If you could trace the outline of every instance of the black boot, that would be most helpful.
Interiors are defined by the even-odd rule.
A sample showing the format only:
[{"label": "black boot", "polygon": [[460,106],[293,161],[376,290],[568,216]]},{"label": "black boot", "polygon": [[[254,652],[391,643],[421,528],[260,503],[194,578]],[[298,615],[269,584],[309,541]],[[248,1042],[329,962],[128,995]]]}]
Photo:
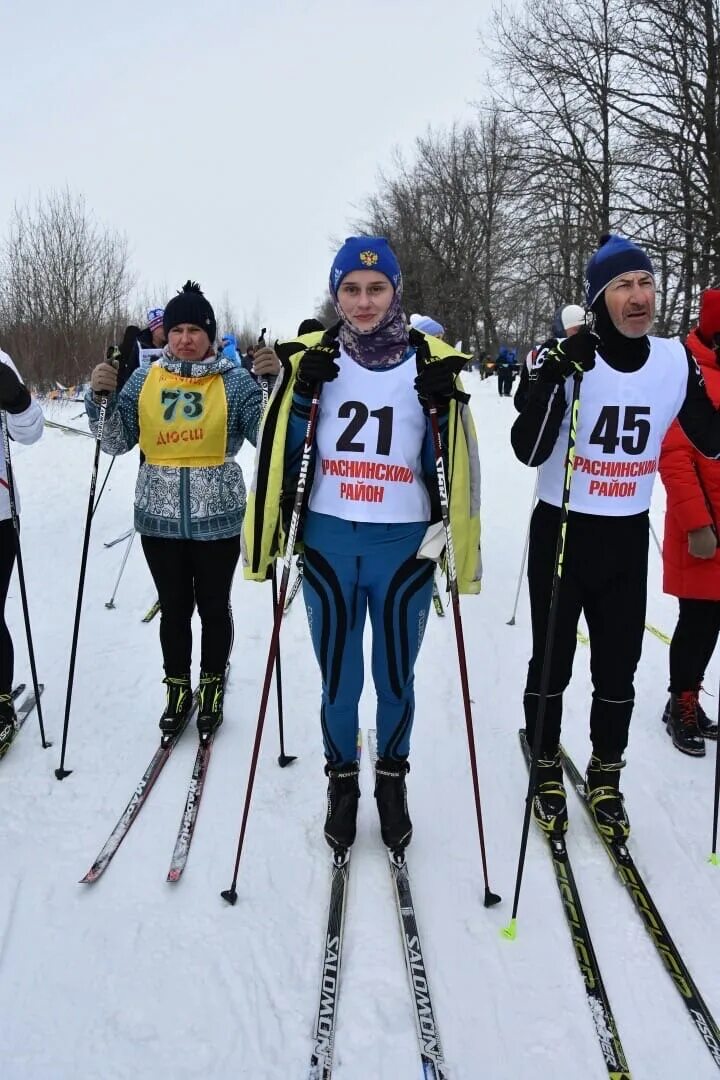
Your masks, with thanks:
[{"label": "black boot", "polygon": [[[704,738],[699,726],[698,691],[686,691],[679,694],[671,694],[663,716],[667,731],[671,735],[674,746],[682,752],[691,756],[705,756],[705,750]],[[705,717],[708,724],[710,719]]]},{"label": "black boot", "polygon": [[167,694],[166,707],[159,724],[163,736],[171,737],[177,735],[182,728],[192,704],[192,695],[190,674],[178,677],[167,677],[163,680],[167,688]]},{"label": "black boot", "polygon": [[620,770],[625,766],[624,759],[605,763],[593,753],[587,768],[585,785],[589,807],[599,830],[608,840],[625,842],[630,832],[630,824],[624,805],[624,798],[619,789]]},{"label": "black boot", "polygon": [[[718,740],[718,726],[717,722],[710,719],[698,701],[697,710],[698,726],[702,735],[705,739]],[[702,688],[702,684],[698,688],[698,696]]]},{"label": "black boot", "polygon": [[566,793],[563,782],[563,772],[559,752],[553,757],[541,757],[538,761],[537,779],[533,801],[533,817],[542,830],[554,837],[560,837],[567,831],[568,823]]},{"label": "black boot", "polygon": [[325,837],[329,845],[337,852],[347,851],[354,842],[356,834],[356,821],[360,792],[358,779],[359,773],[359,765],[356,761],[337,767],[325,765],[325,772],[328,778],[327,811],[324,829]]},{"label": "black boot", "polygon": [[0,697],[0,759],[7,752],[13,740],[16,733],[16,717],[11,694],[2,694]]},{"label": "black boot", "polygon": [[214,733],[223,722],[223,702],[225,678],[224,674],[217,674],[201,672],[200,681],[197,726],[200,737],[206,737]]},{"label": "black boot", "polygon": [[408,761],[379,758],[376,765],[375,797],[379,815],[383,842],[391,851],[401,851],[409,844],[412,837],[412,823],[408,813],[405,777],[410,768]]}]

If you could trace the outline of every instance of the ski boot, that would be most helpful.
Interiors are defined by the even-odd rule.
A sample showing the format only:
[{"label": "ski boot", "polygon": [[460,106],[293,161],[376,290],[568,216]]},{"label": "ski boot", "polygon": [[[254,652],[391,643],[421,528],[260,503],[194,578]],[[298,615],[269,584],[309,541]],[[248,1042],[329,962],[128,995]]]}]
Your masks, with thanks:
[{"label": "ski boot", "polygon": [[9,749],[16,733],[16,717],[12,698],[10,694],[0,694],[0,758],[2,758]]},{"label": "ski boot", "polygon": [[163,740],[168,740],[178,735],[182,729],[192,705],[192,694],[190,676],[173,677],[169,676],[163,680],[167,688],[167,694],[166,707],[159,724],[162,734]]},{"label": "ski boot", "polygon": [[380,821],[382,839],[385,846],[395,853],[405,849],[412,839],[412,823],[408,813],[405,777],[410,768],[407,759],[395,760],[380,757],[376,764],[376,772],[375,795]]},{"label": "ski boot", "polygon": [[225,679],[225,675],[201,672],[200,680],[198,713],[197,726],[200,737],[205,738],[214,733],[223,721],[223,702]]},{"label": "ski boot", "polygon": [[586,795],[590,811],[600,832],[610,842],[625,842],[630,834],[630,823],[624,805],[624,798],[619,789],[619,772],[625,765],[625,761],[603,762],[593,753],[587,768],[585,781]]},{"label": "ski boot", "polygon": [[560,839],[568,829],[566,794],[563,782],[563,773],[559,750],[553,758],[539,758],[538,763],[537,779],[533,801],[533,817],[542,830],[551,838]]},{"label": "ski boot", "polygon": [[335,767],[326,764],[325,773],[328,778],[327,809],[324,831],[326,840],[336,853],[346,852],[354,842],[356,834],[356,819],[360,795],[359,782],[359,765],[357,761]]},{"label": "ski boot", "polygon": [[[663,715],[667,731],[677,749],[690,756],[705,756],[705,750],[704,738],[699,725],[699,713],[698,692],[693,690],[671,695]],[[712,726],[708,717],[704,713],[706,724]]]}]

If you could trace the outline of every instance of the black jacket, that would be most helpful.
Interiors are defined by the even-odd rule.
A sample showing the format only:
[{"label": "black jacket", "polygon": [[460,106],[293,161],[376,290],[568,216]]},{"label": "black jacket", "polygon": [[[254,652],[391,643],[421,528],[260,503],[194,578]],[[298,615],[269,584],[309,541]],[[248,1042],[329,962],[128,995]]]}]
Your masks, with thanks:
[{"label": "black jacket", "polygon": [[139,349],[153,348],[152,337],[152,332],[149,327],[141,329],[133,324],[126,328],[120,348],[121,355],[119,359],[117,392],[119,392],[132,374],[139,367]]}]

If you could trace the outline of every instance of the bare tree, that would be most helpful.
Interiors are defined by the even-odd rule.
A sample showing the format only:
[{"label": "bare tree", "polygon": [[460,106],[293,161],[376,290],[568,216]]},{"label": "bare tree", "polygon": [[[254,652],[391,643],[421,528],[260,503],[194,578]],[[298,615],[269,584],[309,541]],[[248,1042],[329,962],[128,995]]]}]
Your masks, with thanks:
[{"label": "bare tree", "polygon": [[54,380],[72,384],[82,380],[121,328],[132,282],[128,268],[127,241],[122,235],[99,225],[87,209],[83,196],[74,196],[67,189],[40,197],[34,206],[16,207],[10,225],[9,235],[0,252],[0,331],[6,345],[22,364],[24,375],[39,385],[48,385]]}]

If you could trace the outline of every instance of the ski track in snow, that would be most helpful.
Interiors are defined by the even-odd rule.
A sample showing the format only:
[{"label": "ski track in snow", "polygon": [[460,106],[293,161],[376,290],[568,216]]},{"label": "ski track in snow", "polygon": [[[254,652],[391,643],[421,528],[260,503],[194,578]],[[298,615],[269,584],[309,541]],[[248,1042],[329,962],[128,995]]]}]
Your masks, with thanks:
[{"label": "ski track in snow", "polygon": [[[325,788],[318,714],[319,680],[299,597],[282,625],[287,750],[299,761],[279,770],[275,698],[271,699],[234,909],[218,896],[230,883],[271,624],[270,589],[236,578],[233,595],[236,631],[224,726],[218,734],[187,871],[177,886],[164,882],[194,758],[195,740],[187,732],[105,876],[94,887],[77,884],[115,824],[154,749],[164,697],[157,623],[139,622],[156,594],[138,542],[133,547],[113,611],[106,610],[125,547],[102,548],[129,525],[138,451],[117,461],[93,524],[67,756],[72,777],[56,782],[77,582],[93,449],[92,442],[47,428],[39,445],[12,447],[23,503],[22,540],[46,727],[53,749],[42,751],[34,714],[0,769],[0,1013],[3,1017],[2,1080],[236,1080],[288,1080],[307,1076],[317,1000],[330,871],[322,830]],[[491,881],[505,902],[489,912],[482,907],[483,887],[451,612],[439,620],[432,611],[416,674],[417,709],[408,789],[416,835],[407,857],[430,985],[448,1066],[455,1080],[602,1080],[606,1075],[544,841],[531,828],[516,942],[499,936],[510,914],[527,776],[517,739],[529,642],[528,602],[524,588],[515,626],[508,628],[535,476],[514,460],[507,437],[515,409],[474,374],[469,377],[483,463],[483,593],[462,601]],[[660,722],[667,686],[667,647],[648,633],[637,679],[637,699],[624,783],[633,829],[631,850],[710,1010],[720,1017],[717,923],[720,873],[705,862],[710,847],[714,746],[703,761],[675,752]],[[334,1073],[338,1080],[416,1080],[421,1070],[390,878],[377,827],[368,754],[364,754],[359,832],[351,869]],[[710,1079],[716,1070],[575,795],[569,792],[569,848],[598,957],[634,1080]],[[590,689],[587,649],[580,645],[567,699],[563,739],[582,771],[587,761]],[[675,601],[661,594],[661,564],[652,547],[648,619],[669,634],[674,627]],[[16,576],[7,607],[16,647],[16,679],[30,682]],[[375,726],[369,676],[360,709],[363,729]],[[651,518],[661,536],[664,492],[658,482]],[[81,407],[49,404],[47,416],[64,422]],[[249,479],[253,450],[244,446],[239,458]],[[706,680],[713,693],[719,682],[716,658]],[[110,460],[102,456],[99,484]]]}]

